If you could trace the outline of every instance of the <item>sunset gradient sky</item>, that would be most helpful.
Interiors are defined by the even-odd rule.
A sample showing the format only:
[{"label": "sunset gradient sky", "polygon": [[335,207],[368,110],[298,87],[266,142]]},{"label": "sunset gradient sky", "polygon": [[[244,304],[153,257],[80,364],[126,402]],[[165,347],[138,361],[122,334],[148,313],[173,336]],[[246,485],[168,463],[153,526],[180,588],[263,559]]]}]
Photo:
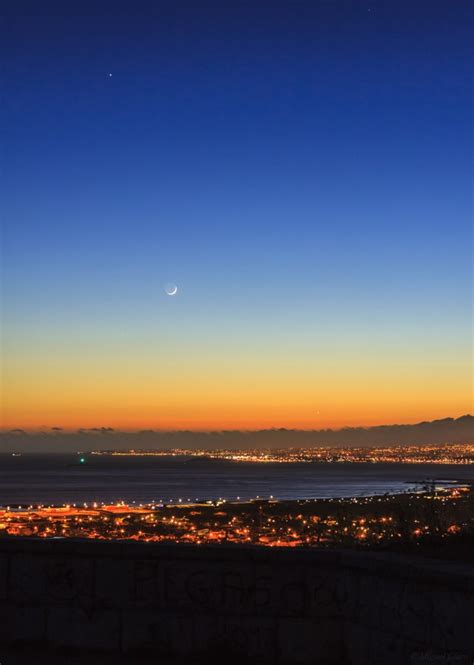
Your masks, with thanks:
[{"label": "sunset gradient sky", "polygon": [[[2,48],[5,62],[3,186],[3,243],[2,427],[232,428],[291,427],[311,428],[416,421],[472,412],[471,66],[472,4],[463,0],[406,1],[164,2],[10,2]],[[176,296],[166,296],[162,285],[171,281],[180,286]]]}]

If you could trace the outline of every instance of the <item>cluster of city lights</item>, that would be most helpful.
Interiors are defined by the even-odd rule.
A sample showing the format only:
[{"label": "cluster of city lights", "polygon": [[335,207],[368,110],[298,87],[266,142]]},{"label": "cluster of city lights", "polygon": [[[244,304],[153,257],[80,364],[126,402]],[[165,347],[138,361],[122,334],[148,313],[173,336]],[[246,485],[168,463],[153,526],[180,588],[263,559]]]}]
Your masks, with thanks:
[{"label": "cluster of city lights", "polygon": [[458,486],[425,492],[357,498],[284,501],[268,500],[255,500],[244,502],[213,501],[166,504],[85,503],[80,505],[48,506],[44,505],[8,506],[0,510],[0,535],[46,538],[82,538],[116,540],[135,540],[147,542],[210,543],[235,543],[268,546],[300,546],[315,547],[389,544],[394,542],[417,541],[432,537],[444,538],[463,532],[474,532],[473,494],[469,486]]},{"label": "cluster of city lights", "polygon": [[388,463],[425,464],[429,463],[438,464],[474,464],[474,444],[447,444],[442,446],[401,446],[379,447],[321,447],[299,448],[269,449],[246,449],[242,450],[222,449],[215,450],[201,449],[187,449],[175,448],[167,450],[137,450],[133,449],[125,451],[110,450],[106,451],[94,451],[92,455],[135,456],[177,456],[256,463],[299,463],[303,462],[340,463]]}]

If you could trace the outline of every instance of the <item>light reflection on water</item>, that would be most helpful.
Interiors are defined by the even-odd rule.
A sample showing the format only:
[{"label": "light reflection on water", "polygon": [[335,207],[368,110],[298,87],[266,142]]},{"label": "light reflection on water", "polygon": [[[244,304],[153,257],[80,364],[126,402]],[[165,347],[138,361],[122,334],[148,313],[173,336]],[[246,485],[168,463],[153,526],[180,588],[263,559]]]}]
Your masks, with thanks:
[{"label": "light reflection on water", "polygon": [[359,464],[325,463],[267,464],[237,463],[218,460],[190,461],[182,458],[148,457],[97,457],[88,455],[84,464],[80,464],[77,455],[23,455],[19,457],[0,455],[0,504],[55,503],[104,501],[147,502],[157,501],[200,500],[223,498],[227,500],[261,498],[291,499],[358,496],[399,492],[420,488],[416,483],[428,478],[474,480],[474,465],[466,466],[423,464]]}]

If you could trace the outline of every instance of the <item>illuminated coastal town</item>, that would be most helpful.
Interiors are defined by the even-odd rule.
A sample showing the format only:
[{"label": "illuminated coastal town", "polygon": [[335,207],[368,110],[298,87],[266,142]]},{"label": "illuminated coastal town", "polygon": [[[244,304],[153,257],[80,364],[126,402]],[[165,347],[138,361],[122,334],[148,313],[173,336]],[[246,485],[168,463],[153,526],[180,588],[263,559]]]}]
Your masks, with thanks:
[{"label": "illuminated coastal town", "polygon": [[234,450],[230,449],[219,449],[215,450],[174,448],[166,450],[137,450],[133,449],[126,451],[111,450],[105,451],[93,451],[93,455],[134,456],[175,456],[257,463],[309,463],[313,462],[330,463],[353,463],[442,464],[474,464],[474,444],[448,444],[441,446],[402,446],[380,447],[332,447]]},{"label": "illuminated coastal town", "polygon": [[434,485],[416,493],[344,499],[297,500],[293,501],[257,500],[242,502],[211,501],[199,503],[156,504],[138,505],[121,503],[54,506],[9,506],[0,510],[0,534],[6,536],[25,536],[43,538],[77,538],[206,544],[230,543],[288,547],[375,546],[444,539],[461,534],[470,535],[474,532],[473,494],[469,485],[453,484],[442,487]]}]

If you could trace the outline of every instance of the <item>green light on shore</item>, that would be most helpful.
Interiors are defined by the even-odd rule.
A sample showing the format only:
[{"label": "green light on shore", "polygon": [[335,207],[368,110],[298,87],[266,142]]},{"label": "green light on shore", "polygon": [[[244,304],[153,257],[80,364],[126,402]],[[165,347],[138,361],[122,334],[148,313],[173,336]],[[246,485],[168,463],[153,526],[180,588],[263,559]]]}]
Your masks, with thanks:
[{"label": "green light on shore", "polygon": [[81,464],[84,464],[86,462],[86,458],[85,457],[81,457],[79,461],[80,461]]}]

